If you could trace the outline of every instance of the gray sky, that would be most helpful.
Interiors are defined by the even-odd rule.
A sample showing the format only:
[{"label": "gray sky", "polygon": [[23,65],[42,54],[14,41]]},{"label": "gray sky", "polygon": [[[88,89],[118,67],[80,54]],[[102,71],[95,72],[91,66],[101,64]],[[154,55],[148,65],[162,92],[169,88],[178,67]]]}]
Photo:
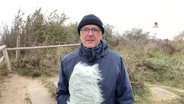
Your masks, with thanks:
[{"label": "gray sky", "polygon": [[[177,35],[184,30],[184,16],[183,12],[184,8],[182,0],[89,0],[34,0],[2,0],[0,6],[0,29],[3,24],[13,24],[11,23],[20,8],[25,13],[26,16],[33,13],[37,9],[42,8],[42,12],[47,14],[57,9],[59,13],[65,13],[68,17],[72,17],[68,20],[71,22],[79,22],[84,15],[91,13],[95,14],[100,17],[105,24],[109,24],[114,26],[120,33],[133,28],[141,28],[145,32],[151,32],[151,36],[152,35],[156,34],[157,37],[163,39],[172,39],[176,35]],[[159,28],[153,28],[154,22],[158,22]]]}]

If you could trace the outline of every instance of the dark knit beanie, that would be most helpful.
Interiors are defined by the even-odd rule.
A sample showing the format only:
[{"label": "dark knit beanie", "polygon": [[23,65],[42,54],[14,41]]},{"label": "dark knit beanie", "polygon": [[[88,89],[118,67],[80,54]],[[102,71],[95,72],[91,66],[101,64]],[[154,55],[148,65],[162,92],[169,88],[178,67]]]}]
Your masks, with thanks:
[{"label": "dark knit beanie", "polygon": [[80,34],[80,30],[83,26],[91,24],[97,25],[101,30],[103,35],[104,33],[104,31],[103,24],[99,17],[98,17],[93,14],[88,14],[90,15],[85,15],[80,22],[78,26],[78,34]]}]

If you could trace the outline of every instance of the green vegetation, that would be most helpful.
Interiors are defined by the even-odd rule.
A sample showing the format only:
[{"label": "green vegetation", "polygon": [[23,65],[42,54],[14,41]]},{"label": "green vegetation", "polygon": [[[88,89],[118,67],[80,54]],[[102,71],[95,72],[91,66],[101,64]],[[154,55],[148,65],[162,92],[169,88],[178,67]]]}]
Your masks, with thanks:
[{"label": "green vegetation", "polygon": [[1,65],[0,63],[0,83],[2,79],[7,76],[9,72],[6,65],[4,64],[6,63],[2,63]]},{"label": "green vegetation", "polygon": [[[129,75],[134,92],[136,104],[153,104],[157,103],[166,104],[180,104],[184,102],[184,99],[177,99],[172,101],[160,102],[156,102],[151,99],[149,88],[146,84],[156,84],[168,86],[177,88],[184,89],[184,39],[184,32],[180,34],[173,40],[161,40],[150,37],[148,32],[144,33],[141,29],[133,29],[120,34],[113,32],[113,27],[107,24],[105,27],[105,32],[104,37],[109,43],[110,49],[116,50],[123,57],[128,70]],[[5,45],[9,48],[12,47],[16,47],[18,35],[21,38],[19,42],[21,47],[27,47],[44,45],[45,46],[49,45],[53,45],[75,43],[79,43],[80,41],[76,28],[77,28],[77,23],[71,23],[65,26],[65,22],[68,18],[64,13],[58,16],[57,11],[52,12],[47,18],[41,13],[41,9],[34,11],[34,13],[28,16],[26,20],[22,18],[24,14],[20,10],[14,20],[14,23],[10,30],[8,26],[4,26],[1,35],[0,45]],[[77,49],[79,47],[70,47],[41,49],[25,50],[21,50],[18,60],[16,60],[16,51],[8,51],[13,71],[23,76],[40,77],[44,78],[53,76],[58,75],[59,71],[59,67],[61,58],[66,54],[72,51]],[[5,63],[0,63],[0,80],[8,75],[8,71],[6,67]],[[46,86],[55,97],[54,86],[45,80],[43,80]],[[174,93],[183,97],[184,93],[175,91],[169,89]]]},{"label": "green vegetation", "polygon": [[[184,89],[184,81],[183,83],[184,77],[184,62],[183,53],[179,53],[175,49],[175,51],[171,53],[167,53],[169,52],[162,49],[164,48],[161,47],[163,43],[155,46],[154,45],[155,49],[153,48],[149,50],[145,50],[150,47],[139,48],[140,44],[138,43],[134,43],[138,45],[137,47],[125,46],[122,45],[122,51],[118,48],[117,48],[124,58],[129,72],[130,79],[131,79],[134,90],[136,101],[136,103],[141,104],[151,103],[152,102],[149,97],[150,96],[149,92],[146,88],[147,86],[145,85],[146,83],[163,85],[172,87]],[[181,100],[178,100],[174,101],[166,102],[163,104],[172,104],[169,102],[175,102],[174,104],[177,102],[182,102]],[[178,95],[183,96],[184,92],[180,92],[182,93],[172,92]],[[159,40],[160,43],[164,40]],[[167,43],[169,44],[173,44],[172,43],[172,41],[170,41],[171,43]],[[148,43],[144,45],[146,46],[147,44],[151,44],[149,43]]]}]

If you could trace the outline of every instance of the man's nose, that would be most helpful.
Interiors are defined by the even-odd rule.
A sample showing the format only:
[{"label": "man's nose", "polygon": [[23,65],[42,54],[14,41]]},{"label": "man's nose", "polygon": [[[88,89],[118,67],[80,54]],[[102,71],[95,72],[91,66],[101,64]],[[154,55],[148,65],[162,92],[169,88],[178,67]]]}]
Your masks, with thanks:
[{"label": "man's nose", "polygon": [[89,30],[88,35],[93,35],[93,34],[92,30]]}]

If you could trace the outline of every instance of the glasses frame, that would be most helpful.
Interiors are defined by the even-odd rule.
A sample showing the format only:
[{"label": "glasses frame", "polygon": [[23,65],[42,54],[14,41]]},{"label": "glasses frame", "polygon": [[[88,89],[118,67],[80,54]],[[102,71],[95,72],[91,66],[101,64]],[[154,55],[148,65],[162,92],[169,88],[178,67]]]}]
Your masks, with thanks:
[{"label": "glasses frame", "polygon": [[81,33],[84,34],[89,34],[90,30],[94,35],[95,33],[95,35],[100,33],[101,29],[96,27],[91,28],[85,27],[84,27],[80,29]]}]

